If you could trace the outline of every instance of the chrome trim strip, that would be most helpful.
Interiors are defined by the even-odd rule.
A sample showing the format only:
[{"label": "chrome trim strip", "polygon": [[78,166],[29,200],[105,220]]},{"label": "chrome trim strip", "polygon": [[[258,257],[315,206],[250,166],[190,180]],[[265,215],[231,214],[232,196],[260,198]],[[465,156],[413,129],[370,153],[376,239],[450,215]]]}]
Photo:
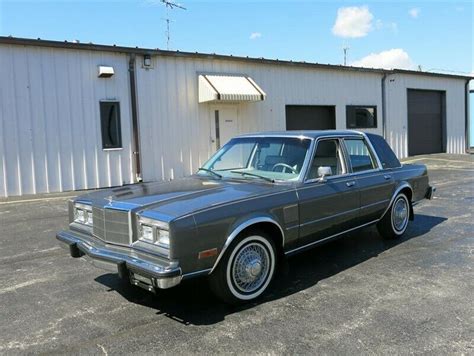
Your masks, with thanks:
[{"label": "chrome trim strip", "polygon": [[202,274],[208,274],[210,273],[212,269],[210,268],[206,269],[205,269],[197,271],[184,274],[183,275],[182,277],[183,279],[192,277],[201,275]]},{"label": "chrome trim strip", "polygon": [[[401,190],[405,188],[409,188],[411,191],[413,197],[413,190],[409,184],[405,182],[406,183],[401,184],[395,191],[390,200],[390,202],[387,207],[386,209],[380,218],[381,220],[389,210],[395,198]],[[412,203],[410,200],[410,204]]]},{"label": "chrome trim strip", "polygon": [[317,240],[305,245],[299,247],[292,250],[286,251],[285,254],[286,255],[292,254],[298,251],[314,245],[318,244],[336,237],[354,230],[356,230],[375,223],[379,221],[381,219],[377,219],[359,226],[352,228],[336,234],[330,236],[322,239]]},{"label": "chrome trim strip", "polygon": [[278,227],[282,235],[283,241],[283,247],[285,244],[285,235],[284,231],[278,222],[268,217],[261,217],[257,218],[253,218],[237,226],[227,238],[224,245],[211,270],[210,273],[214,271],[222,257],[228,247],[237,236],[242,231],[246,228],[261,222],[267,222],[272,223]]},{"label": "chrome trim strip", "polygon": [[302,227],[316,223],[322,221],[339,216],[350,213],[360,210],[360,208],[356,208],[354,209],[348,210],[335,214],[322,218],[310,221],[304,223],[299,225],[301,227]]}]

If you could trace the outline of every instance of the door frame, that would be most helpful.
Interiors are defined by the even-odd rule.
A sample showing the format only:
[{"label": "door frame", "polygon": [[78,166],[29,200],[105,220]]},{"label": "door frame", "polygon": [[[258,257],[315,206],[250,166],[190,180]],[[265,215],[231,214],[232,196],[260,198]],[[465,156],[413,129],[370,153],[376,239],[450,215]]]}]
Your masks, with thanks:
[{"label": "door frame", "polygon": [[240,125],[239,121],[240,111],[239,105],[235,103],[231,104],[214,103],[209,105],[209,125],[210,129],[209,136],[209,141],[210,147],[212,152],[216,152],[218,149],[217,147],[219,143],[222,148],[222,142],[218,142],[222,138],[219,137],[219,140],[216,136],[216,111],[220,111],[224,108],[236,108],[236,116],[238,131],[240,131]]}]

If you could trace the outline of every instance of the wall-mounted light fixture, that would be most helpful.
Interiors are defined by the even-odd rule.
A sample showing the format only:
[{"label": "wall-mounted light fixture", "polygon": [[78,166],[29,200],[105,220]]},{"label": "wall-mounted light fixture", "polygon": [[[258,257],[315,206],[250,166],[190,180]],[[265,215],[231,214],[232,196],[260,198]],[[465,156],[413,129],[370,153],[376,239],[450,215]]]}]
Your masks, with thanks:
[{"label": "wall-mounted light fixture", "polygon": [[110,66],[99,66],[98,69],[98,77],[101,78],[109,78],[113,76],[114,74],[114,68]]},{"label": "wall-mounted light fixture", "polygon": [[152,55],[146,54],[143,57],[143,67],[146,68],[153,68],[153,64],[151,56]]}]

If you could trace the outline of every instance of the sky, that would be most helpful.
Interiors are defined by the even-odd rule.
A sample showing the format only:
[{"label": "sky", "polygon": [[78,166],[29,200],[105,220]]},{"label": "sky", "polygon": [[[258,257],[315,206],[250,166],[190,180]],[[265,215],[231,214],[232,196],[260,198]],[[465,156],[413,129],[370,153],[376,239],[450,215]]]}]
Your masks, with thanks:
[{"label": "sky", "polygon": [[[169,10],[171,21],[171,49],[175,50],[297,60],[322,63],[343,64],[343,47],[348,48],[347,63],[351,65],[374,67],[418,69],[429,71],[442,71],[454,74],[466,74],[474,72],[473,25],[474,9],[472,1],[309,1],[273,0],[249,1],[225,0],[215,1],[177,0],[186,10],[177,9]],[[38,0],[34,1],[12,0],[0,0],[0,35],[9,36],[86,42],[167,49],[165,32],[167,12],[159,0],[81,0]]]}]

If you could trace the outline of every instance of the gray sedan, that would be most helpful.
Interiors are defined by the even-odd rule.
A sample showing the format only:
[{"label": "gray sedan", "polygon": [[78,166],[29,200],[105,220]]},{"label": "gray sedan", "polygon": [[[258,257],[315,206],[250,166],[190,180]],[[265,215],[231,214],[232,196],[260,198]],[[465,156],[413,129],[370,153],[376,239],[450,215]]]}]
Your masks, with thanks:
[{"label": "gray sedan", "polygon": [[302,131],[253,134],[236,137],[224,146],[193,176],[168,182],[146,183],[100,191],[82,196],[70,201],[70,230],[58,232],[57,237],[69,250],[72,257],[86,257],[100,267],[115,271],[127,282],[151,291],[175,286],[183,280],[200,276],[208,276],[212,290],[223,300],[230,303],[240,303],[252,300],[262,295],[273,279],[277,264],[282,257],[292,255],[341,236],[347,232],[376,224],[381,235],[386,238],[400,238],[413,216],[413,205],[425,198],[431,198],[434,190],[429,184],[425,165],[402,165],[383,138],[377,135],[351,131]]}]

